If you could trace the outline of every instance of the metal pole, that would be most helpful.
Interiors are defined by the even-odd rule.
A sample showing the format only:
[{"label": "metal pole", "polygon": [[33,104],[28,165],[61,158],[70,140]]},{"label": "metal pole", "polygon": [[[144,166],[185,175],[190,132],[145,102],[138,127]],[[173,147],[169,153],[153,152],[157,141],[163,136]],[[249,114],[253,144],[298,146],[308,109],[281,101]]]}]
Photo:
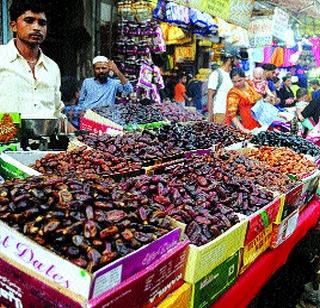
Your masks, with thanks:
[{"label": "metal pole", "polygon": [[8,41],[8,11],[7,0],[2,0],[2,34],[3,32],[2,40],[2,44],[6,44]]}]

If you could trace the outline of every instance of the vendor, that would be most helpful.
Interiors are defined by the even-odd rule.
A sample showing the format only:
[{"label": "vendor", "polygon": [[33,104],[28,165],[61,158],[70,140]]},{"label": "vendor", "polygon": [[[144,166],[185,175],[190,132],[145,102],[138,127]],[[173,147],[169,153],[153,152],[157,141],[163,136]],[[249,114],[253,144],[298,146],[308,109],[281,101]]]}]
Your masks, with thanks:
[{"label": "vendor", "polygon": [[273,64],[264,64],[262,67],[264,71],[264,75],[266,80],[267,80],[268,84],[268,86],[271,92],[275,95],[276,95],[276,88],[273,81],[273,77],[275,77],[276,66]]},{"label": "vendor", "polygon": [[[99,107],[112,105],[115,103],[116,95],[118,92],[126,94],[133,92],[133,88],[130,83],[120,71],[114,62],[103,56],[98,56],[93,59],[92,63],[93,65],[94,77],[86,78],[83,82],[80,93],[79,102],[79,107],[84,111],[88,109],[98,108]],[[110,78],[109,75],[112,71],[118,78]]]},{"label": "vendor", "polygon": [[[47,22],[46,7],[43,1],[39,0],[13,0],[10,10],[10,27],[14,34],[14,38],[8,44],[0,46],[0,111],[10,113],[21,113],[22,118],[49,118],[53,117],[62,118],[63,116],[62,111],[64,106],[61,100],[60,85],[60,71],[58,65],[41,51],[40,46],[47,36]],[[74,131],[73,127],[69,124],[69,131]]]}]

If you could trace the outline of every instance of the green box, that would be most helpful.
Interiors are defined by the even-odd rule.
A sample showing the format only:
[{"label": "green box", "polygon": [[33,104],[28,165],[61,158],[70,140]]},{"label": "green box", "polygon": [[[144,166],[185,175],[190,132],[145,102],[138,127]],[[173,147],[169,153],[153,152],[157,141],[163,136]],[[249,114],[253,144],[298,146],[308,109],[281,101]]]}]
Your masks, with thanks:
[{"label": "green box", "polygon": [[42,175],[37,171],[32,169],[22,164],[4,153],[0,153],[0,175],[5,179],[11,179],[18,178],[23,179],[30,176],[35,175],[35,176]]},{"label": "green box", "polygon": [[222,263],[213,270],[206,276],[196,283],[192,285],[192,294],[190,307],[199,308],[204,308],[208,307],[222,295],[230,286],[234,284],[238,276],[239,268],[239,263],[240,251],[238,251]]}]

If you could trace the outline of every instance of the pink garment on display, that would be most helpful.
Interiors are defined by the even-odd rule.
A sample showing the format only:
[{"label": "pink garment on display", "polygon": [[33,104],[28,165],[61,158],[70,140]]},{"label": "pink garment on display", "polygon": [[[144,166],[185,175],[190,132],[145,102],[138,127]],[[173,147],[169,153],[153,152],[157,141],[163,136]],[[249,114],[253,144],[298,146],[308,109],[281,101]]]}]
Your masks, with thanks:
[{"label": "pink garment on display", "polygon": [[296,53],[296,50],[291,48],[287,48],[285,49],[284,58],[284,62],[283,66],[286,67],[294,66],[295,64],[290,61],[291,56]]},{"label": "pink garment on display", "polygon": [[273,53],[275,49],[274,47],[265,47],[264,50],[264,58],[263,63],[265,64],[269,64],[271,60]]},{"label": "pink garment on display", "polygon": [[320,67],[320,38],[311,38],[308,40],[312,43],[313,47],[312,45],[312,51],[315,58],[317,67]]}]

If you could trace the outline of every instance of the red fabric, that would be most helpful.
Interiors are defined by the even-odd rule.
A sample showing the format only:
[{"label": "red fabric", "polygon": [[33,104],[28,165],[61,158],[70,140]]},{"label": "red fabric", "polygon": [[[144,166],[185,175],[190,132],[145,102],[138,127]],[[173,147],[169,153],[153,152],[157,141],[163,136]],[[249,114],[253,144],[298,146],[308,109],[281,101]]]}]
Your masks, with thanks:
[{"label": "red fabric", "polygon": [[309,229],[315,226],[320,216],[320,202],[319,198],[314,198],[310,203],[300,214],[297,229],[288,240],[276,249],[268,251],[259,257],[252,266],[239,277],[235,285],[230,289],[217,301],[210,308],[226,308],[224,307],[233,308],[245,308],[254,298],[271,277],[281,266],[285,264],[290,253],[297,243],[305,236]]}]

